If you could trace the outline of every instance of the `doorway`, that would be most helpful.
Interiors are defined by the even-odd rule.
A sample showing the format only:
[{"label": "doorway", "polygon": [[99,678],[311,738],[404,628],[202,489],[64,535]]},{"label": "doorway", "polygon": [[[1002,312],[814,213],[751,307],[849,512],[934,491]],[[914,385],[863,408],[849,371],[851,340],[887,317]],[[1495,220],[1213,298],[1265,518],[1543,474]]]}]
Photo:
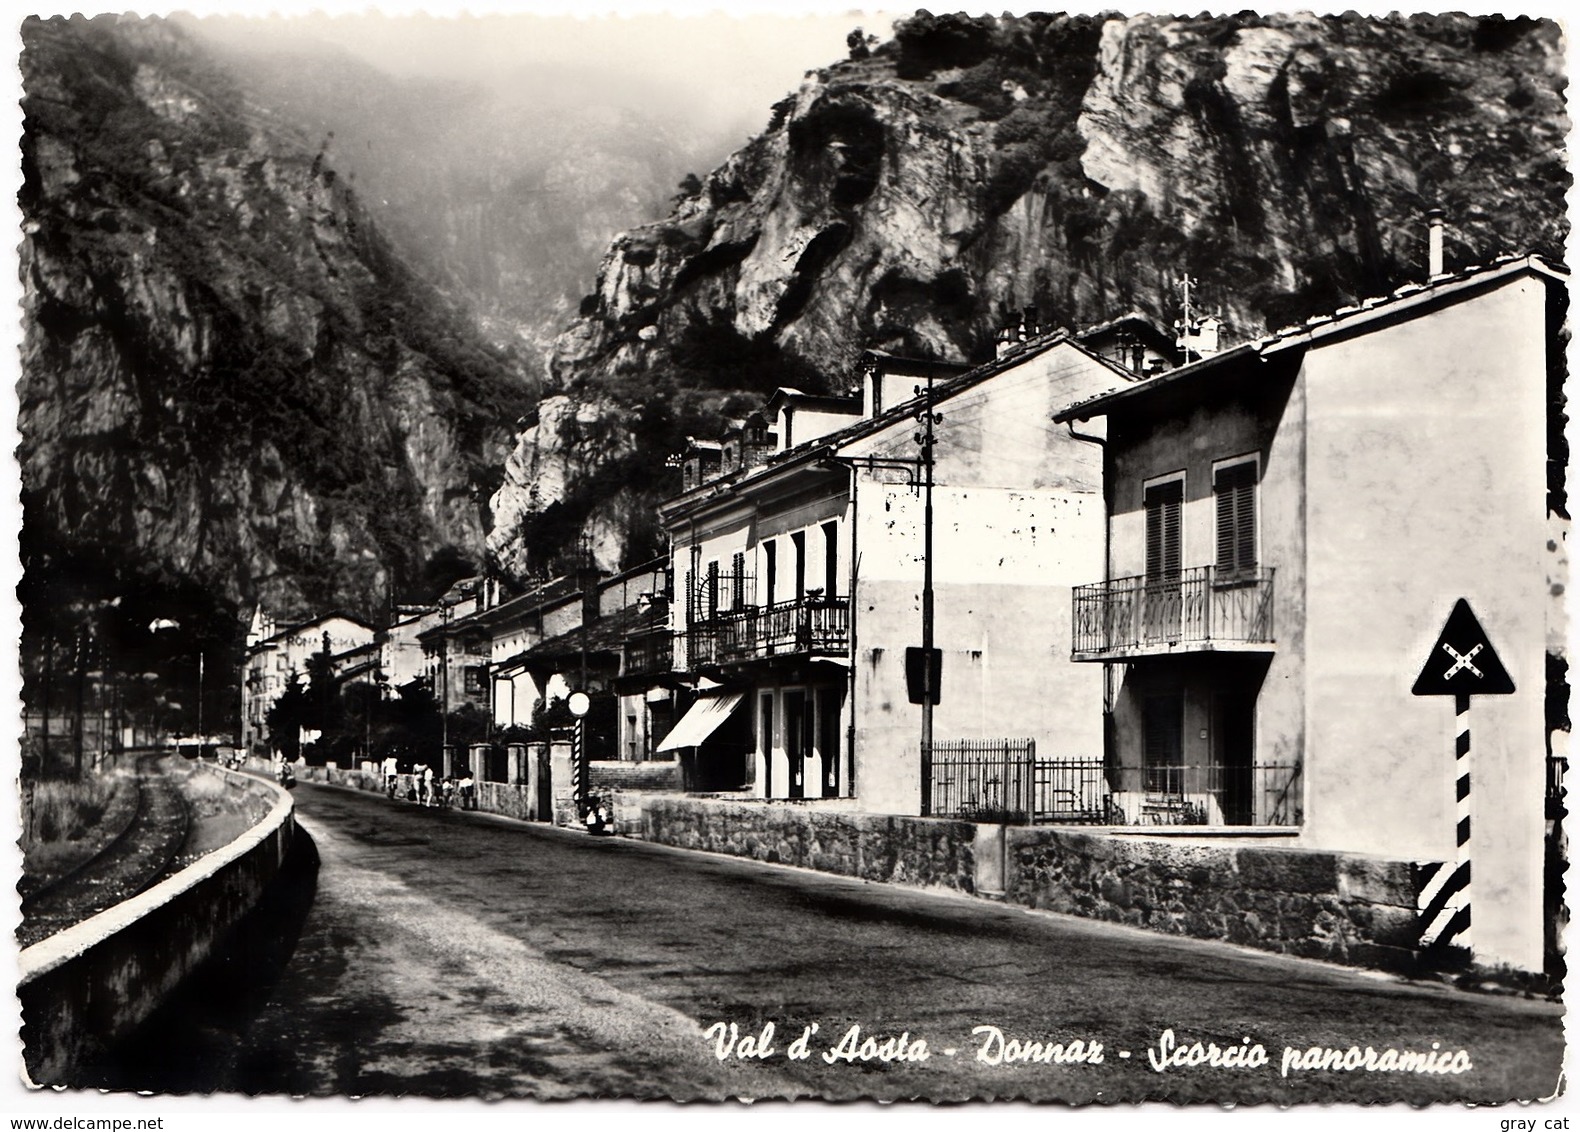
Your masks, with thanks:
[{"label": "doorway", "polygon": [[806,764],[812,753],[810,719],[810,701],[805,689],[791,689],[784,692],[785,732],[785,742],[788,765],[787,796],[793,799],[805,798],[805,772]]},{"label": "doorway", "polygon": [[1255,697],[1241,692],[1218,693],[1213,700],[1212,729],[1217,778],[1216,789],[1224,823],[1231,825],[1252,825],[1255,821],[1254,741]]}]

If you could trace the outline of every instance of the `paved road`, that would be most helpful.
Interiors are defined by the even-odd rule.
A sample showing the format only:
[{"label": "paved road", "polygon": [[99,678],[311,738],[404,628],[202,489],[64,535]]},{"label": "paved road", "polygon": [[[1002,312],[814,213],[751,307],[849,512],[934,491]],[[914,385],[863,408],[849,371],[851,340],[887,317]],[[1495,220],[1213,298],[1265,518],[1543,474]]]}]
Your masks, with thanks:
[{"label": "paved road", "polygon": [[[728,1095],[1094,1101],[1503,1100],[1551,1095],[1562,1064],[1560,1009],[1551,1003],[1485,996],[996,905],[453,812],[428,811],[381,797],[303,784],[296,789],[300,820],[320,855],[315,892],[299,901],[300,936],[284,974],[255,1001],[221,1012],[208,992],[141,1048],[159,1051],[143,1064],[123,1063],[104,1082],[174,1090],[364,1094],[723,1097]],[[1285,1048],[1352,1047],[1466,1054],[1471,1068],[1445,1075],[1338,1068],[1280,1071]],[[1169,1028],[1181,1042],[1267,1050],[1266,1067],[1151,1067],[1149,1055]],[[854,1024],[864,1038],[925,1040],[926,1060],[825,1059]],[[993,1033],[975,1027],[996,1025],[1004,1037],[1059,1046],[1060,1061],[987,1064],[978,1055]],[[718,1021],[755,1036],[772,1021],[771,1056],[718,1059],[707,1029]],[[788,1058],[790,1043],[816,1022],[805,1059]]]}]

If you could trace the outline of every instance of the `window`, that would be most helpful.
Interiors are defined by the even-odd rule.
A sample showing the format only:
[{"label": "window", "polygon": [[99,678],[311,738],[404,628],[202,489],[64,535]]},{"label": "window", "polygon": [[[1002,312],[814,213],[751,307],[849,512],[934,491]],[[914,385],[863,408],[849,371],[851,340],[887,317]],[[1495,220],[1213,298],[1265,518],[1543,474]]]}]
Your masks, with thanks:
[{"label": "window", "polygon": [[1178,578],[1181,570],[1181,509],[1183,498],[1184,479],[1179,477],[1145,487],[1144,500],[1146,516],[1146,576],[1152,579]]},{"label": "window", "polygon": [[1251,572],[1257,566],[1256,522],[1257,461],[1253,458],[1218,467],[1214,472],[1214,491],[1216,510],[1216,563],[1219,576]]},{"label": "window", "polygon": [[838,592],[838,552],[837,523],[829,522],[822,525],[824,540],[825,597],[832,600]]}]

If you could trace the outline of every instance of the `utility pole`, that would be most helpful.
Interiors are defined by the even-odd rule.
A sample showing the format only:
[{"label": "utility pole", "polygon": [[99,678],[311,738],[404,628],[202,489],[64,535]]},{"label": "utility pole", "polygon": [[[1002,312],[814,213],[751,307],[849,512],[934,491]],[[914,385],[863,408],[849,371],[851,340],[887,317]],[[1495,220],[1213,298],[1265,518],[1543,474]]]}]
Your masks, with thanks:
[{"label": "utility pole", "polygon": [[441,750],[440,754],[441,772],[446,775],[450,773],[450,759],[448,739],[449,686],[448,631],[450,608],[441,595],[441,680],[442,690],[441,713]]},{"label": "utility pole", "polygon": [[921,447],[921,460],[924,470],[923,582],[922,595],[922,625],[921,810],[924,815],[931,813],[933,722],[933,707],[937,689],[933,686],[934,674],[933,498],[935,425],[943,418],[933,410],[933,379],[929,376],[926,388],[916,386],[916,393],[926,395],[924,407],[917,419],[924,427],[915,437]]},{"label": "utility pole", "polygon": [[[580,672],[577,690],[584,698],[579,704],[589,705],[587,661],[587,635],[590,627],[586,589],[588,585],[597,586],[592,580],[590,539],[584,534],[580,540],[579,569],[583,591],[580,618]],[[590,793],[590,760],[586,741],[585,708],[581,711],[576,713],[574,742],[576,795],[574,803],[580,811]]]},{"label": "utility pole", "polygon": [[201,758],[205,738],[204,723],[204,706],[205,656],[200,638],[198,646],[199,651],[198,662],[197,719],[198,754]]},{"label": "utility pole", "polygon": [[1182,292],[1183,308],[1183,316],[1181,341],[1184,351],[1184,364],[1190,364],[1190,337],[1192,328],[1191,315],[1191,287],[1197,283],[1189,274],[1184,273],[1179,284]]}]

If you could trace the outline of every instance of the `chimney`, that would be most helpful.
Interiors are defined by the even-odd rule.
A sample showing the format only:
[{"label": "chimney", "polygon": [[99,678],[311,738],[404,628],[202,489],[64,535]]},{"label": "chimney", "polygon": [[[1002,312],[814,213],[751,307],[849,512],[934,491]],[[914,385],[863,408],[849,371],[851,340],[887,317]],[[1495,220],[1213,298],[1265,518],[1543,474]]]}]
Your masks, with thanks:
[{"label": "chimney", "polygon": [[1426,213],[1429,227],[1428,252],[1428,282],[1444,274],[1443,239],[1443,209],[1433,208]]},{"label": "chimney", "polygon": [[875,417],[883,411],[886,406],[884,399],[884,375],[881,363],[877,358],[869,356],[865,361],[863,367],[863,415],[869,419]]},{"label": "chimney", "polygon": [[995,358],[1002,357],[1010,348],[1016,344],[1015,337],[1015,331],[1012,326],[1006,325],[998,331],[995,337]]},{"label": "chimney", "polygon": [[581,624],[586,627],[600,618],[599,584],[602,574],[596,565],[589,560],[585,560],[577,569],[577,582],[582,594],[582,607]]}]

